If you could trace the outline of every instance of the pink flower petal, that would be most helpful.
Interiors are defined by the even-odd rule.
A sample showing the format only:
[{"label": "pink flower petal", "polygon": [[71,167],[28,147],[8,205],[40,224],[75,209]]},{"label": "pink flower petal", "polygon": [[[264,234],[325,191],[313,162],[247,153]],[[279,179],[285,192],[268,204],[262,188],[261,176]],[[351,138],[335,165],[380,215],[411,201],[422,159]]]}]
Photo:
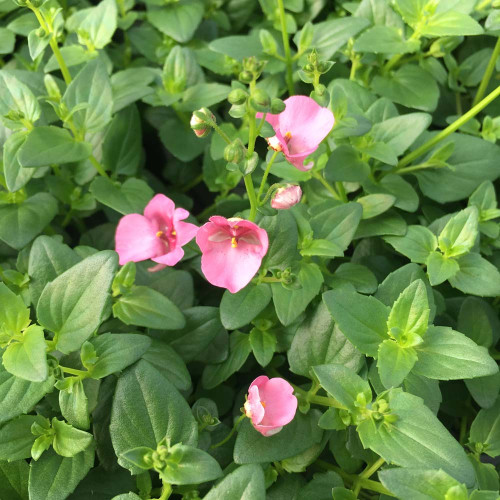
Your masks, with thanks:
[{"label": "pink flower petal", "polygon": [[155,262],[168,266],[173,266],[177,264],[184,256],[184,250],[179,246],[171,251],[163,255],[158,256],[151,259]]},{"label": "pink flower petal", "polygon": [[293,388],[288,382],[281,378],[272,378],[259,387],[260,397],[265,406],[265,413],[264,417],[260,423],[262,425],[276,427],[286,425],[294,418],[297,407],[297,399],[293,394]]},{"label": "pink flower petal", "polygon": [[272,426],[267,426],[259,424],[254,424],[254,428],[259,432],[265,437],[269,437],[278,433],[282,430],[283,426],[276,427]]},{"label": "pink flower petal", "polygon": [[314,162],[309,162],[305,165],[304,163],[307,157],[316,151],[317,147],[313,149],[306,151],[302,153],[290,155],[286,155],[286,160],[297,168],[302,171],[308,171],[314,166]]},{"label": "pink flower petal", "polygon": [[147,218],[158,222],[159,226],[162,226],[162,230],[165,224],[170,224],[174,216],[175,206],[174,202],[163,194],[157,194],[150,201],[145,208],[144,212],[144,216]]},{"label": "pink flower petal", "polygon": [[[273,114],[267,113],[266,116],[266,122],[267,122],[276,130],[278,127],[280,114]],[[264,114],[260,112],[256,113],[256,119],[260,119],[262,118]]]},{"label": "pink flower petal", "polygon": [[178,246],[183,246],[190,241],[195,237],[199,229],[199,227],[193,224],[179,221],[175,223],[176,238],[177,240],[176,242]]},{"label": "pink flower petal", "polygon": [[139,214],[130,214],[125,216],[120,220],[116,230],[115,239],[115,249],[119,256],[119,264],[123,265],[130,261],[137,262],[149,259],[164,252],[165,246],[162,240],[156,237],[156,228],[147,218]]},{"label": "pink flower petal", "polygon": [[178,221],[183,220],[189,217],[189,212],[186,210],[182,208],[176,208],[174,212],[174,218],[173,216],[174,221]]},{"label": "pink flower petal", "polygon": [[265,411],[264,406],[262,405],[259,393],[259,390],[257,386],[249,387],[248,398],[244,406],[246,413],[247,417],[251,418],[252,424],[257,425],[261,422],[264,417]]},{"label": "pink flower petal", "polygon": [[291,137],[288,143],[289,154],[294,154],[301,153],[307,150],[314,150],[329,133],[334,125],[334,117],[332,112],[327,108],[322,107],[311,98],[306,96],[292,96],[285,100],[286,108],[279,116],[279,129],[283,137],[290,133]]}]

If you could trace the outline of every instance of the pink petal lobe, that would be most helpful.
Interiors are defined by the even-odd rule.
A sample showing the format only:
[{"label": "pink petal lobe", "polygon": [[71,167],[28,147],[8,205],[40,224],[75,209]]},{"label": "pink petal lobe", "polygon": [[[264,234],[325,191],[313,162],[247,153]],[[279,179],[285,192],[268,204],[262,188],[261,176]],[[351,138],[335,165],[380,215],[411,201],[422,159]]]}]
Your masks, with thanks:
[{"label": "pink petal lobe", "polygon": [[286,425],[294,418],[297,407],[297,399],[293,394],[293,388],[286,380],[279,378],[272,378],[259,388],[260,397],[265,406],[265,415],[263,419],[260,423],[263,425],[276,427]]},{"label": "pink petal lobe", "polygon": [[190,241],[195,237],[199,229],[199,227],[193,224],[179,221],[175,223],[176,238],[177,240],[177,246],[183,246]]},{"label": "pink petal lobe", "polygon": [[259,394],[259,390],[257,386],[254,386],[249,388],[248,394],[248,398],[245,404],[245,410],[247,417],[251,418],[252,424],[257,425],[261,422],[264,417],[265,411],[264,407],[261,403],[260,395]]},{"label": "pink petal lobe", "polygon": [[119,260],[120,266],[130,261],[137,262],[142,261],[163,253],[164,249],[164,244],[160,239],[156,237],[156,228],[147,218],[139,214],[130,214],[121,218],[117,227],[115,235],[115,249],[119,256]]},{"label": "pink petal lobe", "polygon": [[184,256],[184,250],[179,246],[172,251],[171,251],[163,255],[158,256],[151,259],[153,261],[166,266],[173,266],[177,264]]},{"label": "pink petal lobe", "polygon": [[186,210],[182,208],[176,208],[174,212],[174,220],[177,221],[183,220],[189,217],[189,212]]},{"label": "pink petal lobe", "polygon": [[163,194],[157,194],[150,201],[145,208],[144,212],[144,216],[151,220],[165,223],[172,220],[173,216],[174,216],[175,206],[174,202]]}]

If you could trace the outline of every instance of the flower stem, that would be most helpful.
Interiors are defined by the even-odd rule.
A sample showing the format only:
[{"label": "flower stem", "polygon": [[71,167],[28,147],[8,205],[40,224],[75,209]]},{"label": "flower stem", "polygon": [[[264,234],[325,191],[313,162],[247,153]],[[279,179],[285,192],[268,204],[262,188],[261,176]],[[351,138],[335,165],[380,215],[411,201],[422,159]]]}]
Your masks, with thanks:
[{"label": "flower stem", "polygon": [[269,162],[266,167],[259,189],[257,196],[257,201],[260,206],[261,202],[261,199],[270,170],[279,152],[280,151],[274,151],[274,152]]},{"label": "flower stem", "polygon": [[335,199],[339,200],[341,199],[339,195],[335,189],[329,184],[319,172],[312,172],[312,176],[320,182],[332,195]]},{"label": "flower stem", "polygon": [[255,191],[252,179],[251,174],[244,175],[244,181],[248,196],[250,204],[250,213],[249,220],[254,221],[257,211],[258,202]]},{"label": "flower stem", "polygon": [[497,59],[500,54],[500,37],[499,37],[494,48],[493,52],[480,84],[473,102],[474,107],[482,98],[490,81],[492,75],[494,71]]},{"label": "flower stem", "polygon": [[228,435],[223,440],[218,443],[211,446],[211,449],[217,448],[221,446],[230,440],[236,431],[240,423],[246,418],[246,414],[242,414],[237,420],[234,424],[232,429]]},{"label": "flower stem", "polygon": [[284,5],[283,0],[278,0],[278,5],[280,20],[282,36],[283,43],[285,56],[286,68],[286,82],[289,94],[291,97],[294,93],[293,75],[292,60],[290,49],[289,40],[286,25],[286,21]]},{"label": "flower stem", "polygon": [[159,500],[168,500],[169,498],[172,493],[172,487],[171,485],[167,483],[163,483],[162,493],[160,497],[159,496]]},{"label": "flower stem", "polygon": [[103,167],[93,155],[92,154],[89,158],[89,160],[95,168],[100,175],[106,178],[109,178]]},{"label": "flower stem", "polygon": [[81,376],[83,378],[87,378],[89,374],[89,372],[87,371],[70,368],[59,365],[59,368],[65,373],[66,373],[77,376]]},{"label": "flower stem", "polygon": [[367,466],[364,471],[360,473],[358,477],[355,481],[353,487],[353,492],[357,497],[363,485],[363,480],[365,480],[372,476],[385,462],[384,458],[380,458],[370,466]]},{"label": "flower stem", "polygon": [[227,134],[214,122],[212,125],[214,129],[222,138],[227,144],[231,144],[231,140]]},{"label": "flower stem", "polygon": [[500,95],[500,84],[499,86],[474,106],[466,113],[460,117],[447,127],[421,146],[405,156],[398,164],[398,168],[404,167],[408,165],[416,159],[432,148],[441,141],[457,130],[482,110]]}]

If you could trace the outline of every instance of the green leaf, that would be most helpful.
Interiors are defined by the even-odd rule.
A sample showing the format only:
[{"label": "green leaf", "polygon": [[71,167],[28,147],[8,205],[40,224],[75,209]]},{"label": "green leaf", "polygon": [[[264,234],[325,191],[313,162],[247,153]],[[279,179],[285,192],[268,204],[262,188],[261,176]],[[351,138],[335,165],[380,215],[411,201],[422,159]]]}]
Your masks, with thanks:
[{"label": "green leaf", "polygon": [[252,499],[253,500],[265,500],[266,496],[264,474],[261,465],[242,465],[230,473],[221,481],[210,490],[204,498],[204,500],[219,500],[223,498],[238,500]]},{"label": "green leaf", "polygon": [[474,297],[467,297],[462,303],[458,314],[457,323],[457,330],[465,334],[476,343],[487,348],[491,347],[493,340],[493,330],[497,323],[496,314],[490,305],[484,300]]},{"label": "green leaf", "polygon": [[145,181],[134,178],[128,178],[123,184],[115,183],[101,176],[97,176],[90,185],[90,191],[98,201],[124,215],[132,213],[142,213],[145,207],[152,197],[154,192]]},{"label": "green leaf", "polygon": [[362,265],[349,262],[347,262],[340,265],[336,270],[334,274],[334,282],[338,279],[344,281],[346,281],[352,284],[358,292],[367,294],[374,293],[377,289],[378,284],[376,277],[369,268]]},{"label": "green leaf", "polygon": [[296,221],[291,213],[286,210],[280,210],[276,216],[265,216],[259,221],[259,226],[267,231],[269,239],[269,247],[266,255],[263,260],[262,265],[263,268],[275,268],[284,269],[290,265],[298,258],[297,243],[298,245],[298,233]]},{"label": "green leaf", "polygon": [[417,51],[420,45],[418,41],[414,40],[403,40],[401,31],[393,26],[373,26],[362,33],[357,39],[354,45],[354,49],[356,52],[397,54],[413,53]]},{"label": "green leaf", "polygon": [[134,325],[163,330],[173,330],[183,328],[186,322],[184,316],[174,303],[162,294],[151,288],[143,286],[134,286],[130,291],[119,297],[113,306],[113,315],[127,325]]},{"label": "green leaf", "polygon": [[500,398],[498,398],[493,406],[487,409],[481,409],[472,423],[470,430],[470,441],[473,443],[479,443],[484,445],[483,447],[484,453],[492,457],[498,456],[500,452]]},{"label": "green leaf", "polygon": [[435,80],[430,74],[418,66],[411,64],[406,64],[389,76],[375,76],[372,82],[372,88],[378,94],[404,106],[430,112],[436,108],[439,96],[439,89]]},{"label": "green leaf", "polygon": [[440,248],[446,257],[456,257],[468,253],[474,245],[476,239],[478,234],[478,211],[476,207],[472,206],[465,209],[459,212],[450,219],[440,234],[438,240]]},{"label": "green leaf", "polygon": [[0,460],[11,461],[31,458],[31,449],[36,437],[31,432],[31,426],[36,422],[43,422],[44,418],[37,415],[22,415],[10,421],[0,429]]},{"label": "green leaf", "polygon": [[[0,283],[0,329],[1,334],[10,337],[18,334],[30,325],[30,310],[26,306],[21,296],[17,295],[8,288],[4,283]],[[7,339],[2,339],[2,341],[7,341]]]},{"label": "green leaf", "polygon": [[387,119],[378,123],[375,123],[371,131],[371,135],[375,141],[380,141],[389,145],[398,156],[404,153],[429,126],[431,124],[432,116],[426,113],[409,113],[407,114]]},{"label": "green leaf", "polygon": [[313,445],[321,442],[324,431],[316,425],[320,415],[318,410],[311,410],[306,416],[298,412],[290,423],[284,426],[280,432],[269,437],[265,437],[255,430],[248,419],[241,423],[236,440],[233,459],[238,464],[273,462],[296,456],[308,449]]},{"label": "green leaf", "polygon": [[76,141],[67,130],[59,127],[51,126],[43,126],[41,127],[35,127],[27,136],[25,141],[19,149],[17,158],[22,167],[38,167],[49,166],[53,164],[61,165],[62,164],[76,162],[87,159],[92,154],[92,148],[89,143]]},{"label": "green leaf", "polygon": [[386,388],[397,387],[401,384],[412,369],[417,360],[417,355],[413,347],[406,347],[391,339],[387,339],[380,344],[378,352],[377,366],[382,383]]},{"label": "green leaf", "polygon": [[98,379],[103,378],[113,373],[121,371],[139,359],[148,350],[151,345],[151,339],[144,335],[130,334],[117,334],[105,333],[94,338],[90,341],[94,348],[97,356],[97,361],[89,367],[92,378]]},{"label": "green leaf", "polygon": [[281,283],[272,283],[271,285],[276,313],[281,323],[285,326],[289,325],[295,321],[319,292],[324,278],[318,266],[314,263],[302,263],[297,278],[301,288],[291,290],[283,287]]},{"label": "green leaf", "polygon": [[351,202],[349,203],[340,205],[329,209],[312,217],[310,221],[315,237],[328,240],[336,245],[344,252],[351,242],[363,213],[363,207],[359,203]]},{"label": "green leaf", "polygon": [[459,258],[458,262],[460,269],[455,275],[449,279],[451,285],[464,293],[469,294],[490,297],[495,297],[500,295],[500,274],[497,267],[476,253],[470,253]]},{"label": "green leaf", "polygon": [[[342,19],[334,19],[314,24],[313,27],[313,37],[311,47],[315,48],[323,59],[329,59],[352,38],[358,33],[369,25],[369,21],[363,18],[357,17],[346,17]],[[300,37],[301,31],[294,36],[294,41],[297,45]]]},{"label": "green leaf", "polygon": [[[59,391],[59,405],[61,409],[61,413],[67,422],[78,429],[87,430],[90,428],[89,412],[89,402],[84,387],[84,382],[80,379],[75,379],[74,383],[70,385],[68,389]],[[90,379],[85,380],[85,384],[93,383]]]},{"label": "green leaf", "polygon": [[249,338],[249,335],[238,331],[233,331],[229,338],[229,356],[224,362],[217,364],[209,364],[205,366],[202,377],[202,384],[205,389],[213,389],[226,380],[234,373],[238,371],[242,367],[252,350]]},{"label": "green leaf", "polygon": [[311,378],[311,370],[313,366],[336,363],[344,366],[357,372],[361,368],[362,356],[334,323],[333,319],[324,302],[320,302],[316,308],[299,326],[295,334],[287,356],[291,372]]},{"label": "green leaf", "polygon": [[0,399],[2,402],[2,410],[0,413],[0,424],[24,413],[30,412],[33,408],[48,392],[52,391],[54,384],[54,377],[50,376],[45,382],[30,382],[24,379],[18,378],[6,371],[2,363],[0,363]]},{"label": "green leaf", "polygon": [[396,468],[379,471],[379,478],[383,485],[400,498],[411,498],[414,500],[440,500],[448,497],[447,493],[449,489],[460,484],[457,480],[451,477],[442,470],[434,470],[411,468]]},{"label": "green leaf", "polygon": [[220,335],[227,334],[221,323],[219,309],[214,307],[208,307],[200,306],[184,310],[186,321],[185,327],[181,330],[172,333],[173,340],[169,343],[181,357],[186,362],[192,361],[198,356],[206,353],[210,345],[215,342],[216,338]]},{"label": "green leaf", "polygon": [[19,150],[26,140],[27,135],[26,131],[20,131],[14,133],[8,137],[3,146],[3,172],[7,189],[11,192],[17,191],[26,185],[35,173],[35,169],[23,168],[18,161],[17,154]]},{"label": "green leaf", "polygon": [[23,460],[21,460],[11,463],[2,461],[0,464],[0,497],[11,500],[28,500],[29,496],[28,491],[28,478],[29,470],[27,462]]},{"label": "green leaf", "polygon": [[148,6],[147,20],[156,28],[176,41],[182,43],[188,42],[192,37],[195,31],[202,19],[204,12],[204,4],[197,0],[182,0],[175,3],[170,3],[159,8]]},{"label": "green leaf", "polygon": [[404,343],[399,336],[409,336],[414,335],[423,336],[427,330],[429,319],[429,311],[427,293],[426,288],[422,280],[415,280],[402,292],[394,304],[389,315],[387,325],[390,334],[395,335],[393,331],[399,329],[398,338],[404,345]]},{"label": "green leaf", "polygon": [[406,234],[403,236],[387,236],[383,239],[392,246],[395,250],[409,258],[412,262],[421,263],[425,263],[430,254],[437,248],[437,238],[429,229],[423,226],[413,225],[409,225]]},{"label": "green leaf", "polygon": [[112,90],[110,80],[104,62],[100,58],[96,58],[87,63],[79,72],[68,86],[63,97],[63,101],[70,111],[78,105],[87,104],[85,108],[74,112],[72,116],[73,123],[78,130],[92,133],[103,129],[111,120],[111,116],[113,104]]},{"label": "green leaf", "polygon": [[[497,202],[495,190],[493,183],[490,181],[483,181],[471,195],[469,199],[468,205],[477,207],[479,214],[479,220],[484,221],[498,217]],[[490,214],[494,215],[496,217],[490,217]]]},{"label": "green leaf", "polygon": [[54,417],[52,420],[52,428],[55,432],[54,436],[53,445],[54,451],[59,455],[66,457],[73,457],[82,452],[89,447],[93,440],[93,436],[87,432],[77,429],[63,421],[61,421]]},{"label": "green leaf", "polygon": [[362,219],[369,219],[377,216],[387,211],[390,207],[394,205],[396,198],[395,196],[388,194],[368,194],[370,195],[363,196],[357,199],[356,202],[361,204],[363,208],[363,212]]},{"label": "green leaf", "polygon": [[404,219],[397,211],[390,210],[380,215],[367,220],[362,220],[359,225],[354,236],[354,239],[367,238],[375,236],[392,235],[403,236],[407,230],[407,226]]},{"label": "green leaf", "polygon": [[43,329],[37,325],[31,325],[22,333],[22,339],[9,345],[4,352],[2,359],[3,364],[7,370],[14,375],[33,382],[44,382],[48,377],[48,368],[46,354],[46,346]]},{"label": "green leaf", "polygon": [[396,0],[394,5],[401,15],[406,23],[413,27],[422,19],[423,15],[424,8],[427,2],[426,0]]},{"label": "green leaf", "polygon": [[335,364],[327,364],[313,367],[313,371],[323,388],[343,405],[352,410],[357,407],[357,403],[360,399],[367,404],[371,402],[372,398],[372,392],[369,383],[354,372],[353,370],[341,365]]},{"label": "green leaf", "polygon": [[343,144],[334,149],[327,162],[324,170],[326,179],[330,182],[342,181],[353,182],[359,182],[364,181],[369,178],[370,173],[370,169],[368,165],[365,161],[361,161],[359,153],[351,146]]},{"label": "green leaf", "polygon": [[422,35],[430,37],[453,36],[480,35],[484,31],[480,24],[469,15],[456,11],[454,9],[443,12],[437,12],[425,22],[421,30]]},{"label": "green leaf", "polygon": [[33,124],[40,116],[41,112],[40,107],[36,98],[32,91],[27,86],[6,70],[0,70],[0,116],[6,115],[10,112],[15,112]]},{"label": "green leaf", "polygon": [[426,260],[427,272],[431,285],[435,286],[440,284],[456,275],[459,270],[459,263],[453,258],[449,258],[437,251],[433,251],[428,256]]},{"label": "green leaf", "polygon": [[365,296],[352,291],[338,290],[331,290],[323,294],[323,299],[333,317],[343,334],[363,353],[373,357],[377,355],[378,347],[381,342],[388,338],[387,333],[387,321],[389,314],[387,307],[372,296]]},{"label": "green leaf", "polygon": [[29,285],[32,304],[36,306],[43,290],[47,284],[68,269],[76,264],[82,259],[68,246],[54,238],[46,236],[40,236],[33,242],[29,257],[28,272],[30,279]]},{"label": "green leaf", "polygon": [[202,83],[189,87],[183,94],[182,101],[178,104],[180,111],[192,112],[197,110],[204,106],[212,106],[226,99],[231,89],[228,85],[224,85],[217,83]]},{"label": "green leaf", "polygon": [[448,380],[461,379],[468,379],[495,374],[498,370],[497,364],[489,355],[487,349],[477,344],[461,333],[455,331],[448,327],[430,326],[425,336],[423,344],[417,346],[418,361],[415,365],[414,372],[432,379]]},{"label": "green leaf", "polygon": [[224,292],[220,305],[220,313],[221,321],[224,327],[229,330],[234,330],[242,327],[248,324],[264,310],[271,300],[272,295],[270,286],[264,283],[257,285],[250,284],[235,294],[232,294],[228,291]]},{"label": "green leaf", "polygon": [[29,479],[29,500],[63,500],[68,497],[93,466],[95,452],[93,446],[89,446],[86,450],[70,458],[57,455],[54,451],[50,450],[44,453],[37,462],[32,460],[30,464]]},{"label": "green leaf", "polygon": [[176,352],[176,351],[167,344],[154,339],[151,346],[141,357],[154,367],[165,377],[180,391],[189,391],[191,387],[191,377],[182,358]]},{"label": "green leaf", "polygon": [[259,55],[262,51],[261,44],[259,38],[256,34],[250,34],[248,35],[240,35],[221,37],[210,42],[209,46],[210,50],[226,55],[237,60],[241,60],[244,58]]},{"label": "green leaf", "polygon": [[109,251],[103,251],[90,256],[66,271],[51,282],[44,289],[37,304],[37,314],[39,322],[42,326],[55,333],[56,346],[58,350],[64,353],[68,353],[80,348],[84,341],[88,339],[101,323],[106,304],[110,296],[109,292],[117,265],[117,256],[115,252]]},{"label": "green leaf", "polygon": [[175,456],[174,460],[178,467],[166,467],[160,474],[161,479],[170,484],[184,485],[187,484],[199,484],[216,479],[222,475],[222,471],[220,466],[216,460],[205,451],[189,446],[181,444],[176,444],[170,449],[170,453]]},{"label": "green leaf", "polygon": [[426,407],[421,399],[408,393],[404,393],[398,389],[392,389],[388,395],[390,399],[389,405],[392,413],[398,417],[394,423],[377,427],[373,420],[369,419],[362,422],[357,428],[359,436],[364,447],[371,449],[387,462],[404,467],[423,467],[442,470],[471,487],[475,481],[474,470],[462,447],[451,435],[430,409]]},{"label": "green leaf", "polygon": [[258,363],[263,367],[267,366],[272,359],[276,348],[277,341],[275,335],[267,331],[264,331],[254,327],[250,332],[249,337],[249,341],[254,355]]},{"label": "green leaf", "polygon": [[13,32],[6,28],[0,28],[0,54],[7,54],[11,53],[14,49],[15,41],[15,36]]},{"label": "green leaf", "polygon": [[[106,132],[102,148],[102,163],[105,169],[115,173],[131,176],[135,175],[140,164],[142,156],[142,134],[140,116],[137,107],[133,105],[127,107],[115,115]],[[108,199],[106,195],[103,199]]]},{"label": "green leaf", "polygon": [[198,432],[197,425],[187,403],[171,383],[157,370],[150,364],[145,361],[141,360],[123,373],[119,378],[114,397],[110,428],[112,443],[120,464],[135,474],[142,472],[120,456],[122,453],[132,448],[143,446],[155,449],[160,441],[166,437],[171,440],[171,444],[182,443],[188,445],[196,445]]},{"label": "green leaf", "polygon": [[[500,154],[500,146],[479,138],[460,133],[453,133],[446,139],[455,145],[453,151],[447,162],[452,168],[424,169],[416,173],[419,185],[424,195],[440,203],[445,203],[466,198],[485,180],[495,180],[498,176],[497,160]],[[432,135],[428,133],[423,133],[421,139],[428,140]]]},{"label": "green leaf", "polygon": [[57,213],[58,207],[56,199],[48,193],[39,192],[19,204],[10,204],[0,206],[0,239],[15,249],[19,250],[25,246],[42,231],[50,223]]},{"label": "green leaf", "polygon": [[68,18],[66,22],[66,28],[71,32],[77,32],[80,43],[87,45],[88,44],[94,48],[101,49],[110,43],[117,26],[117,6],[114,0],[102,0],[97,6],[84,9],[80,9]]}]

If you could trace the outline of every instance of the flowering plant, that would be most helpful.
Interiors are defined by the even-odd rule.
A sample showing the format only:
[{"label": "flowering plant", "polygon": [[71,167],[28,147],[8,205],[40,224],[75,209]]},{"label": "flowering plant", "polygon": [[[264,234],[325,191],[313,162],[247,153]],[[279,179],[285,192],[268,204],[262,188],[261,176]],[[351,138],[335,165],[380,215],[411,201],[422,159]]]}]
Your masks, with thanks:
[{"label": "flowering plant", "polygon": [[497,0],[366,0],[331,2],[324,0],[91,0],[0,0],[0,144],[3,150],[0,183],[0,500],[217,500],[312,499],[491,500],[499,498],[500,414],[500,214],[496,194],[500,172],[499,4]]}]

